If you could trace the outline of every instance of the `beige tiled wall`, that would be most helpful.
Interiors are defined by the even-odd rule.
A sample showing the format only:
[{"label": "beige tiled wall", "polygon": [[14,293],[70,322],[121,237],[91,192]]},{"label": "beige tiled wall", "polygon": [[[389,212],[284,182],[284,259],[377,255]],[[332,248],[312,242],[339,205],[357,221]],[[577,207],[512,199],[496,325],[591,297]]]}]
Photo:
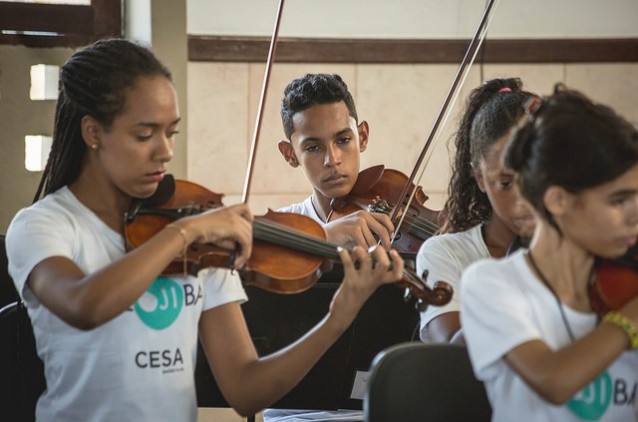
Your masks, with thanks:
[{"label": "beige tiled wall", "polygon": [[[370,126],[370,146],[362,156],[362,169],[379,163],[410,174],[457,70],[456,65],[366,65],[344,64],[280,64],[274,63],[268,91],[249,201],[254,212],[261,215],[267,207],[276,208],[302,199],[310,193],[310,187],[300,170],[290,168],[279,155],[276,144],[283,136],[279,114],[279,105],[285,85],[295,78],[309,72],[339,73],[348,84],[357,104],[360,119],[367,120]],[[188,66],[188,178],[226,196],[225,203],[230,204],[241,200],[255,117],[260,96],[264,68],[263,64],[233,63],[209,63],[191,62]],[[429,150],[429,160],[419,184],[430,197],[426,205],[438,210],[445,200],[450,158],[448,143],[457,123],[457,116],[469,91],[485,80],[500,76],[520,76],[528,90],[544,94],[550,93],[555,82],[563,82],[615,108],[631,121],[638,122],[638,104],[635,99],[638,91],[638,64],[497,64],[472,67],[450,118]]]}]

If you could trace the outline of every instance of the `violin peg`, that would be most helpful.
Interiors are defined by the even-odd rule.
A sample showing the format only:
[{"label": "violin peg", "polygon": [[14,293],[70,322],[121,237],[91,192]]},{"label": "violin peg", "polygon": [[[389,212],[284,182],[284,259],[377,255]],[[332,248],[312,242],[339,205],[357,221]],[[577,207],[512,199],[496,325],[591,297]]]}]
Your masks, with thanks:
[{"label": "violin peg", "polygon": [[428,307],[428,305],[425,301],[418,299],[415,304],[415,309],[420,312],[424,312]]},{"label": "violin peg", "polygon": [[421,277],[424,282],[426,281],[429,275],[429,270],[427,269],[425,269],[422,274]]},{"label": "violin peg", "polygon": [[406,302],[410,301],[413,298],[411,290],[408,286],[404,289],[403,300]]}]

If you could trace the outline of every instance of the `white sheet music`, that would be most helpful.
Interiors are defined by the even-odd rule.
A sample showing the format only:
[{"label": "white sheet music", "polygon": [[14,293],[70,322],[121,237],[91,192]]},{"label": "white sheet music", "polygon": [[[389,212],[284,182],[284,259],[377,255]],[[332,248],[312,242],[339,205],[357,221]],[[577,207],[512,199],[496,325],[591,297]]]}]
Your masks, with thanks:
[{"label": "white sheet music", "polygon": [[367,381],[368,383],[369,372],[361,371],[357,371],[356,373],[350,398],[363,400],[366,391]]}]

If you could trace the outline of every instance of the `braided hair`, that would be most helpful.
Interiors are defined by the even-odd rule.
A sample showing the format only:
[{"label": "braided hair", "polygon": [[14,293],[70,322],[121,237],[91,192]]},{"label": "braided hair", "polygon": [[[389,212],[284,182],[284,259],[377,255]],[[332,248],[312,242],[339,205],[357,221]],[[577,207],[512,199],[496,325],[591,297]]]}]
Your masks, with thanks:
[{"label": "braided hair", "polygon": [[87,148],[82,138],[81,123],[84,116],[91,116],[108,130],[115,119],[124,109],[127,89],[132,88],[140,77],[164,76],[170,80],[171,75],[167,68],[146,47],[121,39],[109,39],[96,42],[74,53],[60,70],[58,97],[55,114],[52,148],[35,196],[34,201],[73,182],[79,177]]},{"label": "braided hair", "polygon": [[284,90],[284,97],[280,109],[284,131],[288,140],[294,131],[294,125],[293,118],[295,114],[316,105],[337,103],[343,100],[351,116],[358,122],[357,112],[353,98],[346,84],[338,74],[306,74],[304,77],[293,80]]},{"label": "braided hair", "polygon": [[522,82],[519,78],[491,79],[470,93],[454,142],[456,149],[451,178],[448,188],[448,198],[442,210],[445,222],[440,231],[450,233],[463,231],[488,220],[492,214],[492,207],[486,194],[480,190],[472,172],[480,171],[479,162],[486,157],[492,145],[508,133],[516,124],[524,113],[523,104],[532,94],[522,90]]},{"label": "braided hair", "polygon": [[607,106],[595,103],[580,92],[567,89],[563,84],[556,84],[553,94],[542,100],[535,98],[527,121],[516,131],[504,153],[505,164],[519,174],[518,182],[522,194],[551,226],[561,233],[552,215],[545,207],[543,197],[549,186],[558,186],[575,195],[585,190],[615,180],[638,163],[638,129]]}]

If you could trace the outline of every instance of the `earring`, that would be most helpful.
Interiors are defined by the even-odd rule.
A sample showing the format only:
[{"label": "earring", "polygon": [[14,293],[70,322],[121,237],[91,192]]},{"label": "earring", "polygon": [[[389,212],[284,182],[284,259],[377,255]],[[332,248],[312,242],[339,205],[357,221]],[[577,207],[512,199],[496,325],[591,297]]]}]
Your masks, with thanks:
[{"label": "earring", "polygon": [[96,143],[92,144],[91,144],[90,148],[95,151],[96,150],[98,149],[98,144]]}]

